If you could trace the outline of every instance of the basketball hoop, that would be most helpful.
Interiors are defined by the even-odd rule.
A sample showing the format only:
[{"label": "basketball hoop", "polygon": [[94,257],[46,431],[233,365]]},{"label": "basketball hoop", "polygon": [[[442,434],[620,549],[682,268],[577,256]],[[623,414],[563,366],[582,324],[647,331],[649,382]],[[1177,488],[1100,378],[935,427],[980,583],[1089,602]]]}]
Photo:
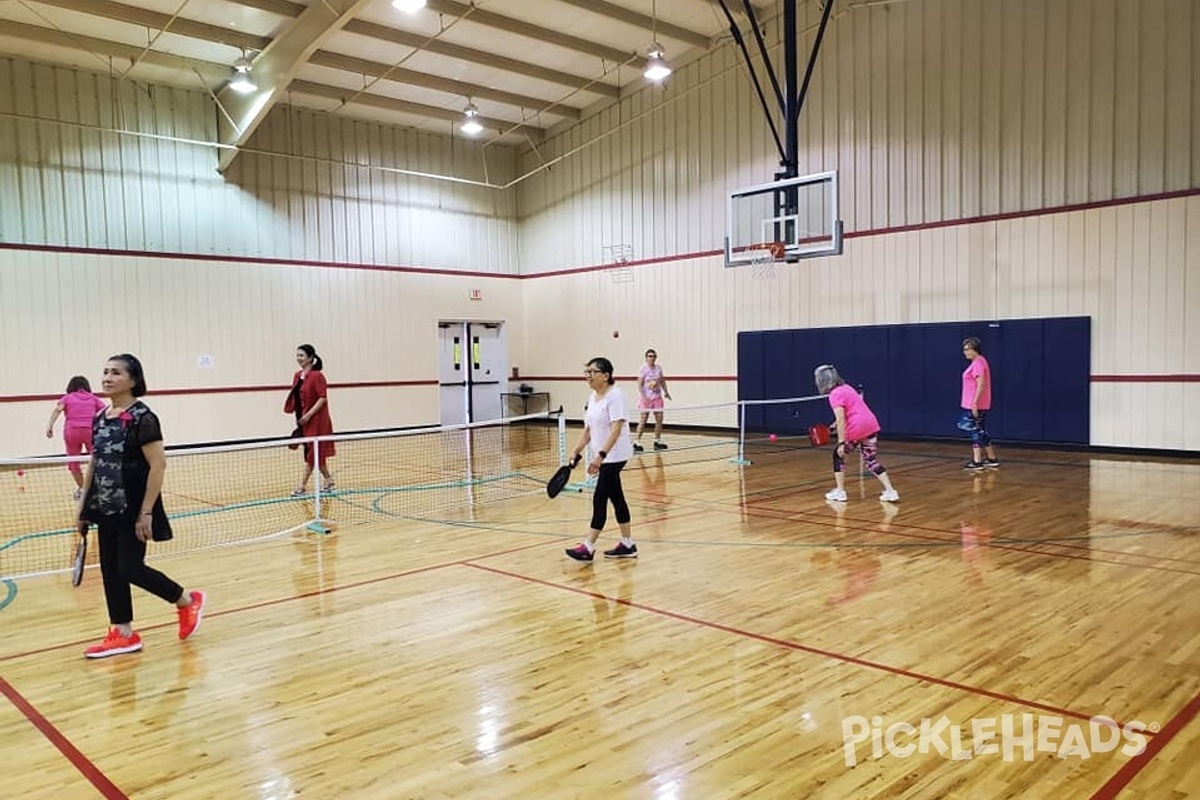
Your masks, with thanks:
[{"label": "basketball hoop", "polygon": [[633,248],[631,244],[621,244],[603,245],[605,263],[612,267],[608,270],[611,282],[615,284],[634,282],[634,276],[632,268],[626,265],[632,260]]},{"label": "basketball hoop", "polygon": [[785,255],[785,245],[780,242],[766,242],[748,245],[747,249],[750,253],[750,262],[752,277],[759,280],[774,279],[776,274],[774,267]]}]

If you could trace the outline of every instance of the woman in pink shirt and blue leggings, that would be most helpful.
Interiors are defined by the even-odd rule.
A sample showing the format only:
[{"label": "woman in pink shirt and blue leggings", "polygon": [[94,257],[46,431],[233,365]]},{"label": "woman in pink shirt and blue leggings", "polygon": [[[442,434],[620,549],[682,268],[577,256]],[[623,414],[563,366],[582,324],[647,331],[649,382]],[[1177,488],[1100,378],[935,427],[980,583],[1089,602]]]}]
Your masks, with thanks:
[{"label": "woman in pink shirt and blue leggings", "polygon": [[847,500],[844,482],[845,455],[855,450],[861,450],[864,464],[882,483],[884,490],[880,497],[882,502],[898,502],[900,498],[883,466],[877,459],[877,437],[880,431],[880,425],[860,394],[853,388],[845,383],[833,365],[823,365],[816,368],[814,376],[818,392],[822,395],[828,395],[830,404],[835,414],[838,444],[834,449],[832,460],[836,487],[825,494],[828,501],[843,502]]},{"label": "woman in pink shirt and blue leggings", "polygon": [[[55,423],[60,415],[65,415],[63,434],[66,455],[71,456],[87,454],[92,452],[92,423],[95,416],[107,407],[104,401],[92,393],[87,377],[77,375],[71,378],[66,388],[66,394],[59,399],[52,412],[45,432],[46,438],[53,438]],[[80,499],[84,482],[81,462],[72,462],[67,465],[77,485],[75,500]]]},{"label": "woman in pink shirt and blue leggings", "polygon": [[968,337],[963,342],[963,354],[969,363],[962,375],[963,380],[961,402],[963,417],[968,424],[962,427],[970,432],[972,440],[972,459],[964,464],[964,469],[975,471],[987,468],[998,468],[999,464],[991,438],[986,428],[986,418],[992,404],[992,391],[990,365],[982,353],[981,340],[976,337]]}]

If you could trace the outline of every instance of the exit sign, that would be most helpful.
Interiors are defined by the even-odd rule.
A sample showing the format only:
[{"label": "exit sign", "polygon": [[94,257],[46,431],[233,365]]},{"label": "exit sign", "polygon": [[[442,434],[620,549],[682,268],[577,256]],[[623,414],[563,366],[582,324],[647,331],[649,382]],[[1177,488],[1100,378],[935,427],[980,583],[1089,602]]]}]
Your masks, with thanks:
[{"label": "exit sign", "polygon": [[470,289],[469,292],[469,299],[473,301],[477,301],[482,300],[482,293],[481,289]]}]

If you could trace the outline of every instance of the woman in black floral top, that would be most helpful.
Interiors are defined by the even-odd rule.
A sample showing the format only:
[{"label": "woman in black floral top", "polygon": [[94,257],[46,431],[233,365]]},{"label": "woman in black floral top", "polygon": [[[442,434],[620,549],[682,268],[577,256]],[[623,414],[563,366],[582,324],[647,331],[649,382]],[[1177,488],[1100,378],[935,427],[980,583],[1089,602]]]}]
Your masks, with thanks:
[{"label": "woman in black floral top", "polygon": [[199,626],[206,598],[204,591],[188,591],[162,573],[145,565],[146,542],[171,539],[171,528],[162,505],[161,494],[166,461],[159,418],[138,398],[145,394],[146,386],[141,362],[129,353],[113,356],[105,365],[102,386],[112,405],[93,419],[93,454],[85,480],[86,490],[79,509],[79,529],[85,536],[89,522],[98,526],[100,563],[111,628],[103,642],[84,651],[87,658],[99,658],[142,650],[142,640],[132,627],[133,615],[131,585],[137,586],[177,606],[180,640],[188,638]]}]

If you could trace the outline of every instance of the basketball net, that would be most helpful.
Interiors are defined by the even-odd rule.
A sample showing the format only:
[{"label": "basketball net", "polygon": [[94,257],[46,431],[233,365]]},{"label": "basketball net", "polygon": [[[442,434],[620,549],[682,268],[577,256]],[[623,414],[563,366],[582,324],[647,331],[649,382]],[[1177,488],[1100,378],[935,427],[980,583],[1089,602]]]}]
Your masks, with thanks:
[{"label": "basketball net", "polygon": [[784,246],[777,242],[750,245],[751,255],[750,262],[752,278],[756,280],[772,280],[776,278],[775,266],[784,253]]}]

